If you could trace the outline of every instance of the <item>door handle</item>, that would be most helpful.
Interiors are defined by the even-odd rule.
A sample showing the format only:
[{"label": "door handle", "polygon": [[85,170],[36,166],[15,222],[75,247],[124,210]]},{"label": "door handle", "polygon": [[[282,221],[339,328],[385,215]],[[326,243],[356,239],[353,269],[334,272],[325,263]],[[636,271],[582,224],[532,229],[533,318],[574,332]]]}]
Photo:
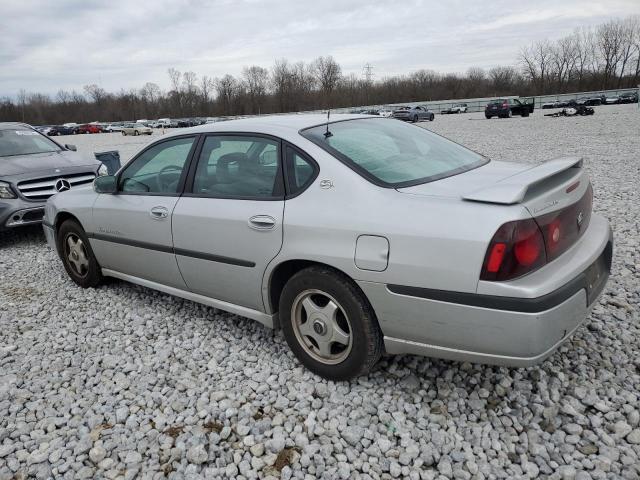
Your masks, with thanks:
[{"label": "door handle", "polygon": [[167,218],[169,213],[167,208],[160,206],[155,206],[157,207],[153,207],[150,211],[150,214],[151,218],[158,220],[162,219]]},{"label": "door handle", "polygon": [[250,218],[248,223],[250,227],[256,230],[269,230],[274,228],[276,224],[276,220],[272,217],[267,215],[257,215]]}]

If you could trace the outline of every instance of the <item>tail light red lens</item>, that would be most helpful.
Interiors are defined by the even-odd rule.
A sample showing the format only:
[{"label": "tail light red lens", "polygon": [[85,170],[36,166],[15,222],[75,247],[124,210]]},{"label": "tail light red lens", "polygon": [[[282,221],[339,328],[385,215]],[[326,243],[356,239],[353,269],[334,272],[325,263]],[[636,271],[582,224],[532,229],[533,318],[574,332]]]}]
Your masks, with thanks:
[{"label": "tail light red lens", "polygon": [[558,257],[574,244],[586,229],[590,221],[593,193],[590,183],[586,192],[579,201],[563,209],[539,217],[505,223],[498,230],[492,239],[486,253],[480,277],[481,280],[499,281],[510,280],[522,276],[535,270]]},{"label": "tail light red lens", "polygon": [[505,223],[495,234],[487,251],[481,275],[481,280],[496,280],[500,281],[509,280],[523,275],[547,263],[543,236],[537,224],[533,218]]}]

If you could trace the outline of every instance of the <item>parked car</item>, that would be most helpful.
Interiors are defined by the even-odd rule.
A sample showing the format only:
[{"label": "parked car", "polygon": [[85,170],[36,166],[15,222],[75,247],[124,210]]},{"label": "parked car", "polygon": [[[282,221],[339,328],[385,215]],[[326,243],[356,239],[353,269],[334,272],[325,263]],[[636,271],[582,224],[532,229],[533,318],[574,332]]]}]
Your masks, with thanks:
[{"label": "parked car", "polygon": [[91,184],[97,174],[106,174],[106,168],[94,159],[88,159],[75,152],[75,147],[71,145],[61,145],[28,125],[17,123],[0,123],[0,231],[31,224],[40,223],[44,214],[44,203],[52,195],[60,191],[74,189],[79,186]]},{"label": "parked car", "polygon": [[388,117],[392,117],[393,115],[393,111],[385,108],[381,109],[378,111],[379,116],[387,118]]},{"label": "parked car", "polygon": [[625,94],[620,96],[619,99],[619,103],[627,104],[628,103],[638,103],[638,94],[636,93],[627,93]]},{"label": "parked car", "polygon": [[45,135],[48,135],[51,130],[53,127],[54,126],[47,125],[44,125],[40,126],[35,126],[34,128],[39,132]]},{"label": "parked car", "polygon": [[92,191],[65,192],[48,200],[44,228],[48,244],[57,251],[70,278],[82,287],[95,287],[106,276],[119,278],[257,320],[265,325],[282,329],[288,344],[299,360],[316,374],[341,381],[368,372],[385,351],[390,354],[411,353],[463,361],[525,366],[544,360],[579,327],[598,298],[609,276],[613,238],[608,220],[592,212],[592,186],[580,159],[570,158],[534,165],[493,161],[429,131],[389,119],[356,115],[317,115],[301,114],[263,117],[209,124],[187,131],[171,132],[148,145],[113,176],[98,177]]},{"label": "parked car", "polygon": [[177,120],[177,127],[183,128],[187,127],[191,127],[200,125],[200,123],[197,119],[191,118],[187,119],[181,119]]},{"label": "parked car", "polygon": [[123,136],[132,135],[136,136],[139,135],[152,135],[152,129],[149,127],[141,123],[130,123],[125,125],[121,128],[121,132]]},{"label": "parked car", "polygon": [[617,96],[610,96],[606,97],[604,103],[608,105],[616,104],[620,103],[620,97],[616,95]]},{"label": "parked car", "polygon": [[485,108],[485,117],[489,119],[495,116],[501,118],[508,118],[514,115],[519,115],[523,117],[528,117],[534,110],[534,101],[526,102],[519,99],[511,98],[509,99],[503,99],[491,100]]},{"label": "parked car", "polygon": [[441,111],[441,114],[455,114],[466,113],[468,108],[467,104],[465,103],[457,103],[448,108]]},{"label": "parked car", "polygon": [[589,106],[598,106],[602,104],[603,103],[601,98],[599,97],[582,97],[575,100],[577,101],[572,101],[568,102],[566,106],[576,105]]},{"label": "parked car", "polygon": [[556,100],[554,101],[547,102],[543,104],[542,105],[541,109],[549,109],[562,108],[567,106],[567,102],[565,101]]},{"label": "parked car", "polygon": [[419,106],[404,106],[398,108],[394,110],[392,116],[397,119],[414,122],[425,120],[433,121],[435,117],[434,113],[425,107]]},{"label": "parked car", "polygon": [[90,134],[101,133],[102,131],[101,127],[99,125],[95,124],[83,124],[85,125],[80,125],[76,127],[74,133],[79,134]]},{"label": "parked car", "polygon": [[121,132],[124,125],[123,123],[109,123],[104,129],[104,131],[110,133],[117,132]]},{"label": "parked car", "polygon": [[48,136],[54,136],[71,135],[75,133],[75,127],[71,126],[60,125],[58,126],[52,126],[47,133]]}]

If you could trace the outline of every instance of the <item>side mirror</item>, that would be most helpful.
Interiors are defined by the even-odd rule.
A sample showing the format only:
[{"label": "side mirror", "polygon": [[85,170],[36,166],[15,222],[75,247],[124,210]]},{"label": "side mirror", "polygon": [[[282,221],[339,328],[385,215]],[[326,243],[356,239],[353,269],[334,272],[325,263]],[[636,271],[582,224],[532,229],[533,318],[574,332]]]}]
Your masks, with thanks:
[{"label": "side mirror", "polygon": [[100,176],[95,179],[93,183],[94,190],[96,193],[113,194],[117,192],[117,178],[114,176],[107,175],[105,176]]},{"label": "side mirror", "polygon": [[75,145],[69,144],[65,144],[64,147],[68,150],[73,151],[77,151],[77,147]]}]

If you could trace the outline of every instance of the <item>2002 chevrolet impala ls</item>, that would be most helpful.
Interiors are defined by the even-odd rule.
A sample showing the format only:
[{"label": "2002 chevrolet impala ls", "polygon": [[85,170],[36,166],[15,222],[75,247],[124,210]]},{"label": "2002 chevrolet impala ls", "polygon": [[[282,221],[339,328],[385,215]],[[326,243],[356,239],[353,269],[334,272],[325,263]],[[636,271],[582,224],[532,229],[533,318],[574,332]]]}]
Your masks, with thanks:
[{"label": "2002 chevrolet impala ls", "polygon": [[116,277],[254,319],[270,327],[281,327],[291,349],[303,364],[322,377],[344,380],[368,372],[384,351],[504,365],[529,366],[546,358],[582,324],[608,279],[612,255],[612,235],[608,220],[592,213],[592,187],[579,159],[561,159],[535,166],[493,161],[417,126],[390,119],[357,115],[333,116],[329,121],[322,115],[288,115],[230,121],[198,127],[164,136],[143,149],[114,176],[97,177],[92,188],[74,188],[47,201],[44,226],[49,245],[57,250],[71,279],[82,287],[96,287],[104,276]]}]

